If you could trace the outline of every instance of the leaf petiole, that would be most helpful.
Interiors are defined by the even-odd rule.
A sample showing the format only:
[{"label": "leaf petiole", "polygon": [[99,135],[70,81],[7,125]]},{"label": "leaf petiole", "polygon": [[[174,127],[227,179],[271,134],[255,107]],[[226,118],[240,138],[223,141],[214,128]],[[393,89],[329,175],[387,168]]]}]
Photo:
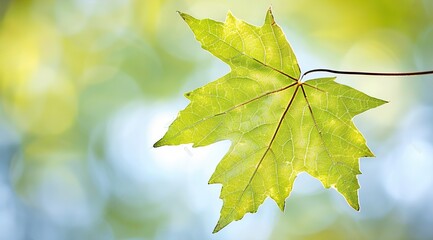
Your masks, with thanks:
[{"label": "leaf petiole", "polygon": [[429,71],[411,72],[399,72],[395,73],[385,72],[371,72],[351,71],[344,71],[328,69],[314,69],[306,72],[301,76],[301,80],[305,75],[316,72],[325,72],[337,74],[346,75],[357,75],[378,76],[411,76],[426,75],[433,74],[433,70]]}]

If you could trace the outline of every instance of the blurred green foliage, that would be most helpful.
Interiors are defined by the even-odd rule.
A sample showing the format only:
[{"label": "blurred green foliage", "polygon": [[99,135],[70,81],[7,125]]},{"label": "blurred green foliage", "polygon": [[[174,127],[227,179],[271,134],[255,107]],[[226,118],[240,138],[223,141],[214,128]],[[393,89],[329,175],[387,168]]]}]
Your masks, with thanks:
[{"label": "blurred green foliage", "polygon": [[[271,4],[276,18],[286,33],[304,69],[312,67],[344,68],[352,70],[387,71],[424,70],[433,68],[433,2],[428,0],[410,0],[324,1],[308,0],[302,1],[156,0],[103,1],[93,0],[19,0],[14,1],[0,0],[0,197],[12,199],[0,204],[0,218],[2,226],[0,238],[13,239],[97,239],[208,239],[221,203],[217,198],[219,189],[204,186],[222,150],[208,150],[210,155],[199,155],[196,150],[163,149],[155,152],[150,146],[186,101],[179,100],[182,93],[224,74],[226,69],[198,46],[192,35],[175,11],[180,10],[201,18],[223,19],[229,9],[239,18],[258,25],[263,23],[263,13]],[[300,208],[299,214],[289,208],[286,213],[265,218],[258,213],[253,219],[274,219],[269,222],[242,222],[211,238],[276,239],[346,239],[355,235],[362,239],[427,239],[433,237],[433,232],[428,230],[433,220],[423,215],[427,204],[395,206],[390,195],[380,186],[373,196],[362,191],[381,183],[381,178],[368,176],[376,182],[361,179],[361,202],[384,202],[388,210],[378,217],[348,213],[332,203],[336,201],[331,193],[318,191],[289,200],[288,205]],[[358,79],[351,83],[369,94],[392,101],[392,105],[382,111],[380,119],[372,115],[361,119],[360,126],[367,126],[374,152],[385,155],[398,140],[393,130],[398,129],[397,119],[403,119],[415,104],[431,106],[432,81],[419,82],[396,80],[391,83]],[[168,160],[182,156],[184,160],[193,158],[188,151],[204,158],[196,162],[183,162],[179,165]],[[311,214],[306,210],[318,205],[323,207]],[[308,228],[308,223],[316,221],[316,228]],[[304,216],[303,222],[295,221],[299,216]],[[169,115],[167,122],[159,117]],[[399,235],[391,234],[397,228]],[[371,171],[378,175],[386,172]],[[317,200],[310,203],[309,196]]]}]

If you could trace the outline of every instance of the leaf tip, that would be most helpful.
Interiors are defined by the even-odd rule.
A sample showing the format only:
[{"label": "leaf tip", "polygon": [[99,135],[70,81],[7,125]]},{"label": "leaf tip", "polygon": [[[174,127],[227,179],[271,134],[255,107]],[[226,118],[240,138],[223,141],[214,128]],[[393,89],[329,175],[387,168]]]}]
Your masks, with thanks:
[{"label": "leaf tip", "polygon": [[375,106],[374,104],[371,108],[373,108],[381,106],[390,102],[388,101],[376,98],[374,98],[375,102]]},{"label": "leaf tip", "polygon": [[272,13],[272,5],[270,6],[269,7],[267,11],[267,13],[273,14]]},{"label": "leaf tip", "polygon": [[272,12],[272,8],[271,5],[267,11],[265,20],[265,24],[269,24],[274,25],[275,23],[274,17]]},{"label": "leaf tip", "polygon": [[219,221],[212,232],[212,234],[214,234],[218,232],[223,228],[225,227],[220,225],[222,224],[220,224]]},{"label": "leaf tip", "polygon": [[386,100],[382,100],[382,105],[385,104],[389,103],[390,102]]},{"label": "leaf tip", "polygon": [[360,211],[360,207],[358,195],[356,193],[356,200],[352,201],[350,199],[346,199],[346,200],[351,207],[355,210],[359,212]]},{"label": "leaf tip", "polygon": [[280,201],[282,202],[278,202],[277,204],[280,209],[280,210],[284,212],[285,206],[285,201]]},{"label": "leaf tip", "polygon": [[182,19],[188,22],[188,20],[193,19],[193,17],[185,13],[179,11],[175,11],[182,17]]},{"label": "leaf tip", "polygon": [[227,218],[227,216],[224,216],[223,213],[222,211],[219,219],[212,233],[214,234],[218,232],[224,228],[232,222],[234,220],[231,218]]},{"label": "leaf tip", "polygon": [[234,22],[235,20],[235,18],[231,11],[229,10],[227,13],[225,21],[227,23]]},{"label": "leaf tip", "polygon": [[359,212],[360,211],[360,207],[359,202],[354,202],[356,203],[351,204],[353,203],[350,203],[350,206],[355,210]]},{"label": "leaf tip", "polygon": [[190,97],[192,94],[192,92],[188,92],[183,95],[188,99],[190,99]]},{"label": "leaf tip", "polygon": [[162,143],[162,139],[159,140],[153,144],[153,148],[157,148],[162,146],[165,144]]},{"label": "leaf tip", "polygon": [[184,19],[185,19],[184,15],[186,15],[182,12],[178,11],[175,11]]}]

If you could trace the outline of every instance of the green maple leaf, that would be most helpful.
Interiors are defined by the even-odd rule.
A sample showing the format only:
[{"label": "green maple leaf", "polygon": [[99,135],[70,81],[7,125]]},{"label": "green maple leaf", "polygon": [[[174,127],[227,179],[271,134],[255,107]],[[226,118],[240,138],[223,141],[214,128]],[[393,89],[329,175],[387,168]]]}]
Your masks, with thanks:
[{"label": "green maple leaf", "polygon": [[280,27],[275,22],[270,8],[263,26],[257,27],[237,19],[229,13],[224,23],[208,19],[199,20],[183,13],[179,13],[192,30],[202,47],[226,63],[231,67],[231,72],[217,80],[186,94],[191,103],[181,111],[162,139],[155,143],[154,147],[192,143],[194,147],[204,146],[223,140],[230,140],[232,144],[228,152],[218,165],[209,182],[210,184],[219,183],[223,185],[220,197],[223,201],[220,218],[214,230],[215,233],[231,222],[240,219],[248,212],[256,212],[258,208],[269,195],[282,210],[291,191],[296,176],[301,172],[305,172],[318,179],[327,188],[333,187],[344,196],[350,206],[359,211],[358,191],[359,157],[373,157],[364,138],[351,121],[355,115],[385,103],[385,101],[374,98],[347,86],[334,82],[335,78],[325,78],[309,80],[304,82],[300,80],[301,73],[295,56]]}]

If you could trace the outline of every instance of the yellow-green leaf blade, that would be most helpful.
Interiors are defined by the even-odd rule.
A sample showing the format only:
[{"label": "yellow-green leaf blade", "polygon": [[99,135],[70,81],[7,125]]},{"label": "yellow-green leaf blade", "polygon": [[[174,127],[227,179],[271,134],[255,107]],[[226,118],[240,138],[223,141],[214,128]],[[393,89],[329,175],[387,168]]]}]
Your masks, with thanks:
[{"label": "yellow-green leaf blade", "polygon": [[220,197],[223,201],[220,218],[213,232],[217,232],[231,222],[240,219],[248,212],[255,212],[267,197],[271,197],[282,210],[285,200],[289,195],[296,177],[300,172],[306,172],[320,180],[326,188],[333,187],[342,194],[353,209],[359,209],[358,190],[359,158],[374,156],[367,146],[364,138],[351,121],[354,116],[367,110],[382,105],[384,101],[368,96],[352,88],[336,83],[333,78],[315,79],[303,83],[299,81],[300,71],[293,52],[269,10],[263,26],[255,27],[235,18],[229,13],[224,23],[218,22],[208,19],[198,20],[186,14],[180,13],[204,48],[231,66],[231,72],[217,80],[186,94],[191,102],[178,116],[162,139],[155,143],[154,147],[191,143],[194,147],[207,145],[222,140],[230,140],[232,144],[228,152],[218,165],[209,182],[223,184]]}]

